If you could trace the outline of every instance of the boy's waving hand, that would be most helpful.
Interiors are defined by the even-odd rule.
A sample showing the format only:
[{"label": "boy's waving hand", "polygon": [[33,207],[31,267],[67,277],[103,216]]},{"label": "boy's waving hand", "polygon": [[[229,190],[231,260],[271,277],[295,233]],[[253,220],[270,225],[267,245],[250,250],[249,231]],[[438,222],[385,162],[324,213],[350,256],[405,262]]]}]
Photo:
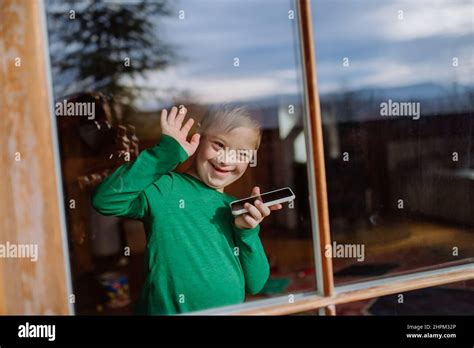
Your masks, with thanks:
[{"label": "boy's waving hand", "polygon": [[199,144],[200,138],[200,134],[197,133],[192,136],[189,142],[187,141],[187,137],[191,128],[194,123],[194,119],[190,118],[183,126],[183,122],[187,112],[187,110],[184,106],[179,109],[179,113],[177,107],[173,106],[171,110],[169,116],[166,109],[163,109],[161,113],[161,121],[162,133],[172,137],[181,145],[183,149],[187,152],[188,156],[192,156],[195,152]]}]

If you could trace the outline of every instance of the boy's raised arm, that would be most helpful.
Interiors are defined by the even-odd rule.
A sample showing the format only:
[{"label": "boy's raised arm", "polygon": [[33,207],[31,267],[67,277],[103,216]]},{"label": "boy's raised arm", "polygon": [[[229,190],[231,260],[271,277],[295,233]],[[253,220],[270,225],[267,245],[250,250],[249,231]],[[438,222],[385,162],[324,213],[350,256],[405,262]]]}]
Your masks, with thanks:
[{"label": "boy's raised arm", "polygon": [[97,186],[93,193],[91,202],[93,207],[102,214],[140,219],[147,215],[148,209],[148,203],[145,190],[163,175],[169,172],[195,152],[199,141],[199,135],[194,135],[189,143],[186,138],[194,120],[190,119],[181,127],[187,109],[182,108],[177,116],[177,108],[173,107],[168,118],[166,110],[161,111],[161,124],[163,133],[159,144],[142,152],[134,161],[123,165]]}]

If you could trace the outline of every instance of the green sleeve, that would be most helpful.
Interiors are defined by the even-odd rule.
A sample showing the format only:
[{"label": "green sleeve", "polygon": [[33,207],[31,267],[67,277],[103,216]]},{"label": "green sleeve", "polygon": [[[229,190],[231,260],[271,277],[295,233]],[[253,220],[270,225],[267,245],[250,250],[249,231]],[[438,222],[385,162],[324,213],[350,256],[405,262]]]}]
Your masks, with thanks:
[{"label": "green sleeve", "polygon": [[124,217],[135,219],[141,219],[145,217],[149,210],[146,190],[156,181],[162,176],[172,170],[181,162],[187,159],[188,155],[178,142],[173,138],[167,135],[162,135],[159,144],[151,148],[142,151],[136,159],[119,167],[99,185],[94,190],[91,201],[93,207],[101,214]]},{"label": "green sleeve", "polygon": [[259,225],[253,229],[241,229],[233,225],[236,244],[239,249],[239,257],[243,270],[245,278],[245,288],[246,292],[253,295],[262,290],[269,277],[269,264],[262,244],[258,235],[260,229]]}]

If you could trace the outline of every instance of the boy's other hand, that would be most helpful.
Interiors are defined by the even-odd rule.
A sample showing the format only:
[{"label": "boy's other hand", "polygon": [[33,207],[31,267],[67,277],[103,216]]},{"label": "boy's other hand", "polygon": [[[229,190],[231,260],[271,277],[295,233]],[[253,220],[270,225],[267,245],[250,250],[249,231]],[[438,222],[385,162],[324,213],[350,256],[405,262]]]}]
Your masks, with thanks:
[{"label": "boy's other hand", "polygon": [[[247,211],[247,213],[235,217],[234,222],[235,226],[241,229],[253,229],[267,217],[271,214],[271,211],[282,209],[282,205],[278,204],[268,207],[263,204],[262,201],[257,199],[253,204],[246,203],[244,207]],[[252,190],[251,196],[260,196],[260,188],[255,186]]]},{"label": "boy's other hand", "polygon": [[197,133],[192,136],[189,142],[187,141],[187,137],[190,130],[195,120],[190,117],[187,122],[183,125],[183,121],[187,113],[187,109],[183,106],[179,109],[174,105],[171,110],[169,116],[166,109],[163,109],[161,113],[161,121],[162,133],[172,137],[181,145],[183,149],[187,152],[188,156],[192,156],[195,152],[199,144],[200,134]]}]

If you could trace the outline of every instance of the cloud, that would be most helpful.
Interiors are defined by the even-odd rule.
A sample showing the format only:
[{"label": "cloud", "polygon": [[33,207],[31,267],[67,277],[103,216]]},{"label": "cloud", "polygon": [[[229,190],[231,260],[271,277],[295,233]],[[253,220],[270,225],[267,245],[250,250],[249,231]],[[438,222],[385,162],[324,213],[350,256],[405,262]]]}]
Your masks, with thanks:
[{"label": "cloud", "polygon": [[[390,1],[364,0],[313,0],[312,4],[314,35],[315,33],[319,89],[322,93],[343,88],[352,89],[368,86],[395,86],[425,82],[450,83],[454,81],[472,84],[472,74],[474,70],[472,42],[474,33],[472,0],[410,0]],[[172,15],[157,22],[157,36],[177,47],[182,60],[163,71],[150,71],[145,79],[137,76],[136,83],[160,90],[168,91],[166,98],[171,99],[176,91],[188,91],[202,102],[218,103],[299,92],[303,84],[297,76],[301,73],[296,21],[288,19],[288,11],[293,9],[295,1],[285,0],[181,0],[170,2],[173,7]],[[136,106],[149,108],[159,102],[143,100]],[[350,57],[350,67],[343,68],[342,57]],[[452,57],[458,57],[460,65],[456,69],[452,65]],[[233,60],[237,56],[240,60],[240,68],[233,67]],[[398,20],[399,10],[403,10],[403,20]],[[179,19],[180,11],[184,11],[185,19]],[[66,81],[66,85],[75,78],[71,75]]]},{"label": "cloud", "polygon": [[[426,0],[406,1],[396,1],[383,6],[370,13],[369,17],[372,21],[377,29],[375,32],[391,40],[410,40],[441,35],[446,36],[451,36],[462,35],[470,33],[472,34],[474,22],[474,3],[470,0]],[[403,20],[397,17],[402,14]]]},{"label": "cloud", "polygon": [[[299,85],[297,82],[298,77],[296,71],[292,69],[273,71],[269,74],[261,74],[250,77],[232,76],[224,75],[194,76],[188,73],[186,69],[173,68],[162,72],[155,72],[148,75],[146,79],[137,79],[136,82],[150,87],[157,86],[164,90],[172,90],[179,86],[182,91],[190,91],[193,97],[200,102],[205,103],[226,103],[241,100],[249,100],[283,94],[296,94]],[[142,101],[141,109],[152,109],[160,105],[160,101]]]},{"label": "cloud", "polygon": [[[474,68],[472,43],[474,39],[474,33],[472,11],[472,1],[457,0],[443,1],[397,1],[387,2],[368,0],[353,2],[335,0],[329,1],[319,0],[313,2],[319,89],[324,93],[342,89],[349,90],[368,86],[377,87],[390,87],[431,82],[445,85],[454,83],[471,84]],[[350,67],[342,67],[342,57],[349,57]],[[403,21],[397,18],[399,9],[403,10]],[[452,63],[455,56],[459,61],[459,66],[454,67]]]},{"label": "cloud", "polygon": [[[324,42],[330,42],[334,40],[346,40],[353,37],[355,41],[368,40],[381,40],[398,41],[429,37],[441,35],[446,36],[452,36],[461,35],[473,32],[473,26],[474,6],[472,0],[395,0],[390,1],[360,0],[356,1],[346,0],[312,0],[313,17],[315,27],[331,27],[331,31],[327,31],[324,37],[318,38]],[[399,19],[400,11],[403,11],[403,19]]]},{"label": "cloud", "polygon": [[[296,31],[296,21],[288,19],[288,10],[292,8],[292,1],[286,0],[263,0],[255,1],[245,0],[241,1],[233,0],[220,1],[212,0],[201,0],[197,1],[180,1],[175,3],[173,15],[163,21],[160,27],[166,38],[179,48],[180,55],[187,60],[186,64],[192,67],[193,73],[202,75],[221,71],[230,74],[234,72],[232,64],[235,56],[241,60],[243,69],[239,70],[239,74],[253,75],[273,69],[282,69],[294,63],[294,46]],[[184,19],[178,19],[179,11],[184,11]]]}]

